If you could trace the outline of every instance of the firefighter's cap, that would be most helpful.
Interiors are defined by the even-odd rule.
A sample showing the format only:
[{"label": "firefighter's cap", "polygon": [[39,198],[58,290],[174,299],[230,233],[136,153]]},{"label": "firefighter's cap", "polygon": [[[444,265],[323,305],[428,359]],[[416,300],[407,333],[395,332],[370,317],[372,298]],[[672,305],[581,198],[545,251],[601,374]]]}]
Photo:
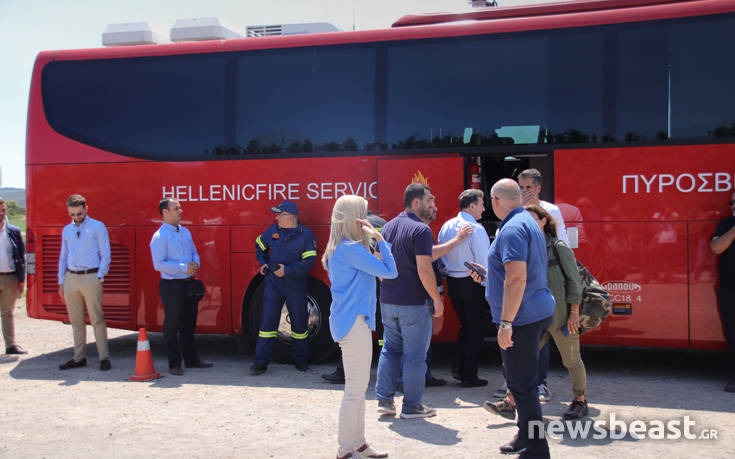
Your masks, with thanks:
[{"label": "firefighter's cap", "polygon": [[298,215],[298,209],[296,204],[292,202],[288,201],[283,201],[279,206],[275,207],[271,207],[270,210],[275,213],[280,213],[284,212],[289,213],[294,215]]}]

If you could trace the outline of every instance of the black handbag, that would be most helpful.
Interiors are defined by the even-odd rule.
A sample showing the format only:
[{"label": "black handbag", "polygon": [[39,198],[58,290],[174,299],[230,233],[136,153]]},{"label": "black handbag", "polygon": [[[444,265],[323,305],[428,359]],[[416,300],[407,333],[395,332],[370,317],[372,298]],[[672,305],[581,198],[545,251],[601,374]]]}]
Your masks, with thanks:
[{"label": "black handbag", "polygon": [[197,279],[193,279],[185,283],[185,292],[187,299],[198,302],[205,296],[206,290],[204,285],[202,281]]}]

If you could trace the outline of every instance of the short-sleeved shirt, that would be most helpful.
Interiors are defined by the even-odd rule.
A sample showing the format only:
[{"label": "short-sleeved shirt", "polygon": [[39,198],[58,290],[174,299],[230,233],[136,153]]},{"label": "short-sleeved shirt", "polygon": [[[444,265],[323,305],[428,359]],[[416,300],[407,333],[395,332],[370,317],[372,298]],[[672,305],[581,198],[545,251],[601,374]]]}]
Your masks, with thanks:
[{"label": "short-sleeved shirt", "polygon": [[416,256],[425,255],[431,257],[433,245],[433,236],[430,228],[412,213],[402,212],[397,217],[386,223],[381,232],[385,240],[391,244],[391,250],[397,266],[398,276],[394,279],[384,279],[381,284],[380,299],[382,303],[401,305],[424,305],[429,297],[419,278],[416,261]]},{"label": "short-sleeved shirt", "polygon": [[[720,255],[718,267],[720,282],[721,286],[735,286],[735,243],[733,243],[723,252]],[[712,238],[719,237],[723,235],[735,225],[735,216],[730,216],[721,220],[718,224]]]},{"label": "short-sleeved shirt", "polygon": [[513,321],[513,325],[518,326],[529,324],[547,318],[554,313],[555,301],[547,284],[547,271],[548,261],[545,237],[532,216],[521,207],[512,211],[500,224],[497,236],[491,245],[488,257],[488,280],[486,286],[486,299],[490,305],[493,321],[498,324],[501,320],[505,275],[505,264],[511,261],[524,261],[527,265],[527,278],[524,292],[519,309]]}]

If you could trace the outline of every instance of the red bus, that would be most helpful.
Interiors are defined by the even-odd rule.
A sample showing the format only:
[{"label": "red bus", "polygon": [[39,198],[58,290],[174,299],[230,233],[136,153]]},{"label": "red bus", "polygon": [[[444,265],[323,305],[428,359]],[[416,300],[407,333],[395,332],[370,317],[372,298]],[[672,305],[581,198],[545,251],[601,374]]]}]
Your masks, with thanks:
[{"label": "red bus", "polygon": [[[263,289],[254,255],[254,240],[273,220],[269,207],[287,198],[299,204],[301,221],[315,232],[320,250],[326,245],[332,202],[343,193],[363,195],[378,214],[389,220],[401,210],[403,188],[414,179],[427,182],[438,199],[439,215],[432,229],[456,214],[458,192],[472,184],[486,190],[497,180],[533,166],[544,174],[544,198],[561,206],[576,254],[612,293],[615,313],[601,326],[582,338],[588,344],[724,349],[714,287],[717,275],[708,240],[717,221],[724,216],[735,179],[735,62],[729,54],[735,39],[735,0],[597,0],[517,7],[483,9],[460,14],[407,16],[389,29],[49,52],[39,53],[32,76],[27,124],[28,316],[66,322],[67,312],[56,281],[61,229],[67,222],[64,201],[71,192],[87,196],[91,215],[108,225],[112,244],[112,266],[104,286],[104,312],[109,327],[161,331],[163,314],[148,245],[161,220],[155,204],[164,196],[179,199],[202,260],[201,276],[208,290],[201,304],[197,332],[257,336]],[[330,299],[327,276],[318,263],[309,283],[310,330],[315,359],[326,356],[332,344],[327,325]],[[457,333],[456,317],[448,306],[446,325],[434,340],[454,341]],[[498,219],[489,210],[482,220],[492,235]],[[289,330],[285,313],[281,331]]]}]

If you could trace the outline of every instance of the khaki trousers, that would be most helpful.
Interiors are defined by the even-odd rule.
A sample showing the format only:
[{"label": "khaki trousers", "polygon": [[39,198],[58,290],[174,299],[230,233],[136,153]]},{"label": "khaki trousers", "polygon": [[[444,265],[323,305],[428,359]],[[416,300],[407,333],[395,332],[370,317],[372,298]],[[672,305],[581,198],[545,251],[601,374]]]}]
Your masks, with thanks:
[{"label": "khaki trousers", "polygon": [[93,327],[98,354],[100,360],[109,358],[106,328],[102,307],[102,284],[95,273],[78,275],[67,272],[64,276],[64,296],[73,332],[74,350],[74,361],[80,361],[86,357],[86,340],[85,303],[90,318],[90,322]]},{"label": "khaki trousers", "polygon": [[339,413],[339,420],[338,439],[340,456],[351,452],[365,444],[365,405],[366,391],[369,383],[372,354],[372,335],[363,315],[358,315],[349,333],[338,343],[341,349],[345,375],[345,390]]},{"label": "khaki trousers", "polygon": [[562,363],[567,369],[569,373],[572,385],[573,392],[575,396],[581,396],[585,395],[587,378],[586,377],[586,370],[581,357],[580,348],[580,334],[570,334],[565,337],[560,330],[552,324],[547,330],[543,336],[540,343],[539,350],[548,340],[550,335],[557,347],[562,358]]},{"label": "khaki trousers", "polygon": [[2,325],[2,331],[5,343],[6,350],[11,347],[16,345],[15,338],[13,313],[16,300],[18,296],[19,283],[15,274],[10,275],[4,274],[0,274],[0,314]]}]

